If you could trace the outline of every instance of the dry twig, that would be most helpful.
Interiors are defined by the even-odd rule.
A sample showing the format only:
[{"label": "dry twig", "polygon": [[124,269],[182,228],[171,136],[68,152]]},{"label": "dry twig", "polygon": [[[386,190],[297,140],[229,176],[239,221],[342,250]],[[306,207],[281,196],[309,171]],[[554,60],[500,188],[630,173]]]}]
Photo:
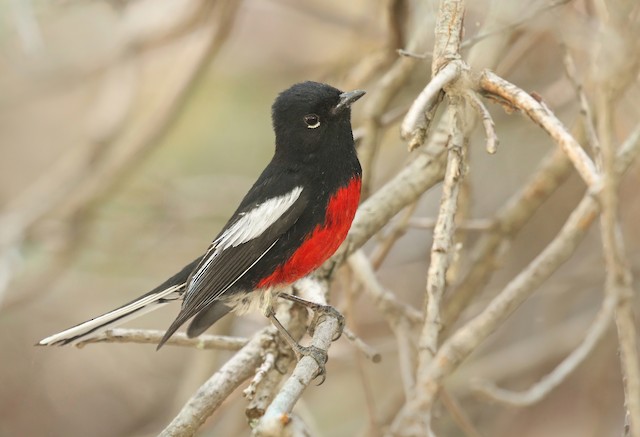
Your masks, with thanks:
[{"label": "dry twig", "polygon": [[238,386],[252,375],[260,364],[262,351],[265,345],[272,340],[274,332],[273,328],[265,328],[257,334],[236,354],[223,365],[221,369],[217,372],[204,384],[200,387],[169,425],[158,435],[162,437],[192,437],[205,421]]},{"label": "dry twig", "polygon": [[611,296],[607,296],[603,302],[602,307],[580,345],[576,348],[551,372],[534,385],[526,390],[518,392],[502,389],[487,381],[479,381],[474,384],[476,390],[493,400],[509,405],[526,406],[542,401],[554,389],[567,379],[589,355],[604,337],[611,323],[617,302]]},{"label": "dry twig", "polygon": [[485,70],[481,75],[479,83],[483,90],[491,95],[497,96],[507,102],[515,108],[522,110],[537,124],[543,128],[558,144],[567,155],[589,188],[597,192],[600,188],[600,177],[592,160],[568,131],[562,123],[545,104],[511,83],[489,71]]},{"label": "dry twig", "polygon": [[[128,329],[120,328],[115,328],[106,331],[94,337],[75,344],[79,349],[87,345],[97,343],[126,343],[149,344],[157,345],[163,336],[165,332],[160,330]],[[189,338],[185,333],[177,333],[166,342],[166,345],[189,347],[195,347],[199,349],[204,349],[239,350],[246,345],[249,340],[245,338],[233,337],[218,335],[205,335],[195,338]]]}]

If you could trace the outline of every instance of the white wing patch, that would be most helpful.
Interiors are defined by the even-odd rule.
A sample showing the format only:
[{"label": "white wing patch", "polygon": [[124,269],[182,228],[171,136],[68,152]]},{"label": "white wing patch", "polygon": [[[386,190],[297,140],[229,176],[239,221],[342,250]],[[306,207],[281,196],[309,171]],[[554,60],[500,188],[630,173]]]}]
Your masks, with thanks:
[{"label": "white wing patch", "polygon": [[218,253],[231,247],[235,247],[254,239],[260,236],[284,214],[298,199],[302,192],[303,188],[298,186],[286,194],[272,198],[256,206],[252,209],[241,214],[240,218],[213,242],[206,255],[206,259],[194,274],[189,288],[191,288],[200,281],[202,276]]}]

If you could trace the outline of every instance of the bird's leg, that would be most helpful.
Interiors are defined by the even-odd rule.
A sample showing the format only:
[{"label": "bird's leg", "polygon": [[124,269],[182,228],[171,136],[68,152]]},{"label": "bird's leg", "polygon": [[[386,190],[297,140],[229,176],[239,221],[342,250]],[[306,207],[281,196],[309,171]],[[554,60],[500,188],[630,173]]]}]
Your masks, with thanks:
[{"label": "bird's leg", "polygon": [[297,296],[286,293],[280,293],[279,297],[301,305],[313,311],[314,315],[313,319],[310,325],[310,329],[312,332],[315,327],[320,322],[322,317],[326,317],[328,315],[334,317],[338,322],[338,330],[336,335],[331,341],[335,341],[339,339],[344,329],[345,323],[344,317],[340,312],[330,305],[325,305],[309,301],[301,298]]},{"label": "bird's leg", "polygon": [[307,347],[301,346],[291,335],[276,317],[272,306],[270,306],[265,310],[265,314],[279,331],[285,341],[293,351],[298,361],[300,361],[303,356],[310,356],[315,360],[319,367],[317,376],[323,377],[318,385],[322,384],[325,379],[325,375],[326,371],[325,367],[328,357],[327,352],[313,345]]}]

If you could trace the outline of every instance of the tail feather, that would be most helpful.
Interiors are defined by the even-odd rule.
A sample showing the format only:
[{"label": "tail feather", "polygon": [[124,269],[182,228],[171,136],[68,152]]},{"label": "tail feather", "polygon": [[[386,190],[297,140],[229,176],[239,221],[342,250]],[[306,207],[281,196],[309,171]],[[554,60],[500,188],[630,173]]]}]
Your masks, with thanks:
[{"label": "tail feather", "polygon": [[154,289],[130,302],[116,309],[45,338],[36,344],[44,346],[73,344],[121,324],[128,320],[135,318],[154,310],[172,301],[180,298],[184,292],[185,284],[189,275],[196,267],[203,257],[199,257]]},{"label": "tail feather", "polygon": [[73,344],[88,338],[93,334],[97,334],[154,310],[170,302],[179,298],[185,285],[180,284],[158,291],[153,294],[149,293],[123,306],[50,336],[37,343],[42,346]]}]

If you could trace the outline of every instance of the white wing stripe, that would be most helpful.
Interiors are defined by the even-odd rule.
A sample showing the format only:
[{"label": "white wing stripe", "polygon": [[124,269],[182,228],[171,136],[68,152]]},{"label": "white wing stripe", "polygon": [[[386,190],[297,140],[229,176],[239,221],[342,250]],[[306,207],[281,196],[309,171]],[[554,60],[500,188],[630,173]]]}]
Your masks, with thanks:
[{"label": "white wing stripe", "polygon": [[259,236],[282,216],[295,202],[299,197],[302,192],[302,187],[296,187],[291,191],[284,195],[272,198],[257,206],[247,212],[218,238],[218,246],[219,250],[223,250],[229,247],[235,247]]},{"label": "white wing stripe", "polygon": [[206,259],[194,274],[189,288],[191,288],[200,281],[203,274],[207,269],[217,254],[226,249],[238,246],[260,236],[284,214],[299,198],[303,188],[298,186],[286,194],[269,199],[261,204],[246,212],[230,227],[212,243],[214,250],[209,250]]}]

